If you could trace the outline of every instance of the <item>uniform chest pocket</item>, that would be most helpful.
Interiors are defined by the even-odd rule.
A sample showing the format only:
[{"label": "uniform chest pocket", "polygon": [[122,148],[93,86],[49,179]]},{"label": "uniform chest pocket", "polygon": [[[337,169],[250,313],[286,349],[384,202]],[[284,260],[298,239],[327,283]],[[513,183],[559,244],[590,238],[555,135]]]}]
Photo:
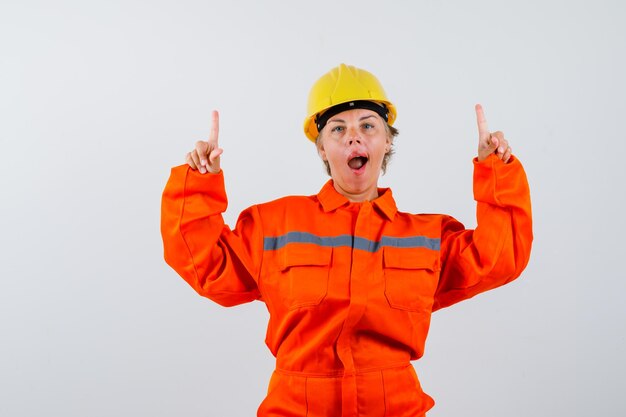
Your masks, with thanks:
[{"label": "uniform chest pocket", "polygon": [[332,248],[309,245],[292,244],[285,247],[279,259],[280,273],[278,285],[281,297],[290,309],[319,305],[327,295],[332,255]]},{"label": "uniform chest pocket", "polygon": [[431,311],[439,275],[438,253],[424,249],[391,248],[385,247],[383,251],[383,262],[385,285],[385,296],[389,304],[393,308],[410,311]]}]

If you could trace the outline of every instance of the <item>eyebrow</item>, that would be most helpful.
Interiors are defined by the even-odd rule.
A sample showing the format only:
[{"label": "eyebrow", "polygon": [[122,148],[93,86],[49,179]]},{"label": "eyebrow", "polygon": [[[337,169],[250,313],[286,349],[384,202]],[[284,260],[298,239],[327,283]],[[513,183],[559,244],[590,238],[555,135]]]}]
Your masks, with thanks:
[{"label": "eyebrow", "polygon": [[[345,120],[341,119],[332,119],[327,122],[328,123],[336,122],[339,123],[346,123]],[[361,121],[370,118],[375,118],[375,115],[367,115],[360,118],[359,117],[359,121]]]}]

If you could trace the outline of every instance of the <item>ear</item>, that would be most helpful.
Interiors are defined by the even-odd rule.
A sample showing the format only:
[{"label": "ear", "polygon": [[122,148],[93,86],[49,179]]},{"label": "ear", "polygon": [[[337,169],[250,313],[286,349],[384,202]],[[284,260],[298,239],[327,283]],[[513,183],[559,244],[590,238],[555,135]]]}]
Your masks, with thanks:
[{"label": "ear", "polygon": [[391,150],[392,145],[393,141],[393,136],[389,135],[387,135],[385,147],[385,154],[389,153]]},{"label": "ear", "polygon": [[318,153],[321,158],[323,161],[327,161],[327,158],[326,153],[324,148],[323,139],[321,138],[319,138],[317,143]]}]

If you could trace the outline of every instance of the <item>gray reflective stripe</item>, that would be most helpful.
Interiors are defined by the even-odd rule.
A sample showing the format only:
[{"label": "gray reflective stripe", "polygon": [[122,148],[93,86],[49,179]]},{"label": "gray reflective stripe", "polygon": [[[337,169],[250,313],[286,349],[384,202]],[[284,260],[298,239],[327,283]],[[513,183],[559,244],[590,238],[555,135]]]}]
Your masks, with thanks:
[{"label": "gray reflective stripe", "polygon": [[305,232],[290,232],[284,235],[276,237],[264,237],[264,250],[277,250],[289,243],[309,243],[321,246],[328,247],[352,246],[352,236],[348,235],[341,235],[333,237],[324,237],[315,235]]},{"label": "gray reflective stripe", "polygon": [[381,246],[385,246],[403,248],[414,248],[423,247],[434,250],[440,250],[440,238],[430,238],[423,236],[403,237],[405,238],[391,237],[383,236],[381,242]]},{"label": "gray reflective stripe", "polygon": [[277,250],[289,243],[308,243],[326,247],[350,247],[371,252],[376,252],[382,247],[413,248],[425,248],[433,250],[440,250],[440,238],[429,238],[424,236],[402,237],[393,237],[383,236],[380,241],[375,241],[360,237],[348,235],[342,235],[330,237],[326,236],[319,236],[305,232],[290,232],[281,236],[264,238],[264,250]]}]

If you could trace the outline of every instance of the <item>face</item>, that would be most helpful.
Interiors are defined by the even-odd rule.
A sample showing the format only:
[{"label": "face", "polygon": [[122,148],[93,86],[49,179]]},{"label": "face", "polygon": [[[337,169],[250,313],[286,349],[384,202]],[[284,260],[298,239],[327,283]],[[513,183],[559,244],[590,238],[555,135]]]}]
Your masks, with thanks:
[{"label": "face", "polygon": [[385,155],[391,149],[391,137],[386,128],[386,122],[375,112],[365,109],[346,110],[330,118],[326,125],[322,130],[319,142],[319,153],[322,159],[328,162],[335,189],[351,201],[360,201],[373,200],[378,196],[377,189],[383,159]]}]

